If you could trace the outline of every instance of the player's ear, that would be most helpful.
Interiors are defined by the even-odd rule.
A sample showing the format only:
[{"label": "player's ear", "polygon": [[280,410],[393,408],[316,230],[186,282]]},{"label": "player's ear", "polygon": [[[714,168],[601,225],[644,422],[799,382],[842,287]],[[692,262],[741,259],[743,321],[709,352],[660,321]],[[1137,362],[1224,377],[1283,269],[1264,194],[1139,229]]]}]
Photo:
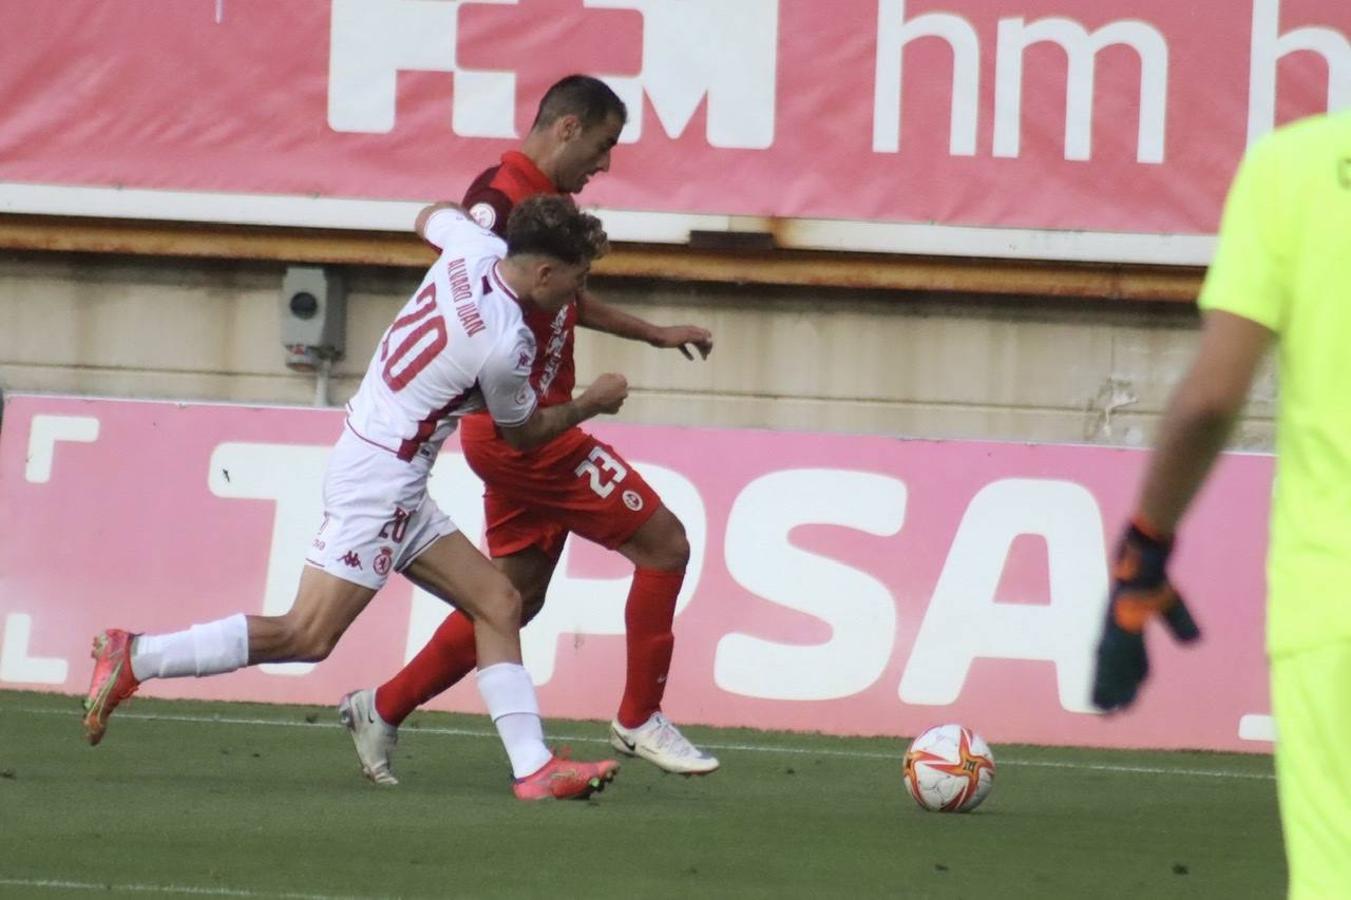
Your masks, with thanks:
[{"label": "player's ear", "polygon": [[545,258],[536,264],[535,269],[534,285],[538,288],[542,288],[547,287],[555,273],[553,262]]},{"label": "player's ear", "polygon": [[558,121],[558,137],[564,141],[571,141],[581,134],[582,130],[582,125],[578,116],[574,114],[567,114],[560,117]]}]

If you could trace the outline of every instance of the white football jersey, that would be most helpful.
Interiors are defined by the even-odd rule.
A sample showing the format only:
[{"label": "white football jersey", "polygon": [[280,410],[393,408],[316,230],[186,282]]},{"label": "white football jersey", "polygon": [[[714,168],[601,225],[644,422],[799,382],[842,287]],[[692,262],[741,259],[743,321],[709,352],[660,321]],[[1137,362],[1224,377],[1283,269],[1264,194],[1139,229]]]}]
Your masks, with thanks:
[{"label": "white football jersey", "polygon": [[357,393],[348,403],[348,425],[356,435],[405,459],[433,459],[463,413],[486,409],[497,423],[510,427],[522,425],[533,413],[538,400],[529,380],[536,349],[533,334],[524,323],[520,303],[502,279],[497,265],[506,252],[505,242],[456,210],[444,209],[432,215],[425,226],[425,237],[442,252],[418,289],[383,336]]}]

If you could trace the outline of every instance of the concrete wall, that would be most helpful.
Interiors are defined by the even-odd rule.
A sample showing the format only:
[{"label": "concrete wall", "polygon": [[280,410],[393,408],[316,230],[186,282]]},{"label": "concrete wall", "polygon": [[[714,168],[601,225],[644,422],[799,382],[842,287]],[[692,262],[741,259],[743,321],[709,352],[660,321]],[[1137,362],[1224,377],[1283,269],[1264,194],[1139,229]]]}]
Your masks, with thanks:
[{"label": "concrete wall", "polygon": [[[1128,444],[1147,443],[1170,388],[1191,358],[1197,315],[1186,305],[1097,301],[1060,301],[607,281],[591,285],[600,296],[654,322],[702,324],[714,330],[717,347],[709,362],[689,363],[680,355],[582,330],[578,337],[580,383],[607,369],[627,374],[633,393],[621,416],[631,422],[895,434],[907,436]],[[278,336],[278,299],[284,264],[0,252],[0,388],[8,390],[309,405],[315,397],[315,378],[286,370]],[[330,398],[341,403],[355,389],[377,339],[422,275],[410,269],[349,268],[348,358],[335,369]],[[1269,367],[1263,371],[1234,446],[1269,450],[1275,389]]]}]

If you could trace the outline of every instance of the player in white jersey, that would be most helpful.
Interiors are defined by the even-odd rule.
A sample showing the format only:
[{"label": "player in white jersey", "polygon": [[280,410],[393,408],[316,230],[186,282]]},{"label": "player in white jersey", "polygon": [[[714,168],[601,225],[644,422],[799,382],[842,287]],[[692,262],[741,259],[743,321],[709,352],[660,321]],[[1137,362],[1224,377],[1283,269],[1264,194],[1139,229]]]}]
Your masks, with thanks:
[{"label": "player in white jersey", "polygon": [[[616,762],[581,763],[553,756],[544,744],[537,699],[520,655],[521,598],[516,590],[456,528],[425,491],[434,456],[462,413],[486,408],[509,443],[524,450],[540,445],[589,417],[618,410],[628,391],[622,375],[604,374],[572,404],[539,408],[529,378],[535,350],[532,334],[522,323],[522,308],[558,309],[577,293],[593,261],[608,249],[600,222],[560,196],[540,196],[514,210],[504,242],[469,219],[452,203],[429,207],[418,216],[417,232],[442,251],[420,287],[382,338],[329,461],[324,484],[324,521],[311,547],[293,607],[282,616],[234,616],[165,635],[143,635],[110,628],[93,639],[95,662],[84,722],[89,743],[101,741],[111,712],[147,678],[214,675],[261,663],[323,660],[394,570],[471,616],[476,628],[479,690],[506,748],[515,778],[514,793],[523,799],[588,796],[615,776]],[[346,706],[343,716],[369,715],[371,711]]]}]

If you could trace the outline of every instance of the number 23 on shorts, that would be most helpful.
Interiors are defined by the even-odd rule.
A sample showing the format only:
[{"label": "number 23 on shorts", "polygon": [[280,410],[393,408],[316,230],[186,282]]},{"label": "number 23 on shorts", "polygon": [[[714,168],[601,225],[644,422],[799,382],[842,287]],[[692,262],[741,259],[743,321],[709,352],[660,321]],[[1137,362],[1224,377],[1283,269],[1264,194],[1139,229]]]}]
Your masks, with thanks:
[{"label": "number 23 on shorts", "polygon": [[575,474],[579,477],[588,477],[592,491],[602,498],[608,497],[613,491],[616,485],[623,481],[629,470],[600,446],[591,449],[586,459],[582,460],[575,469]]}]

